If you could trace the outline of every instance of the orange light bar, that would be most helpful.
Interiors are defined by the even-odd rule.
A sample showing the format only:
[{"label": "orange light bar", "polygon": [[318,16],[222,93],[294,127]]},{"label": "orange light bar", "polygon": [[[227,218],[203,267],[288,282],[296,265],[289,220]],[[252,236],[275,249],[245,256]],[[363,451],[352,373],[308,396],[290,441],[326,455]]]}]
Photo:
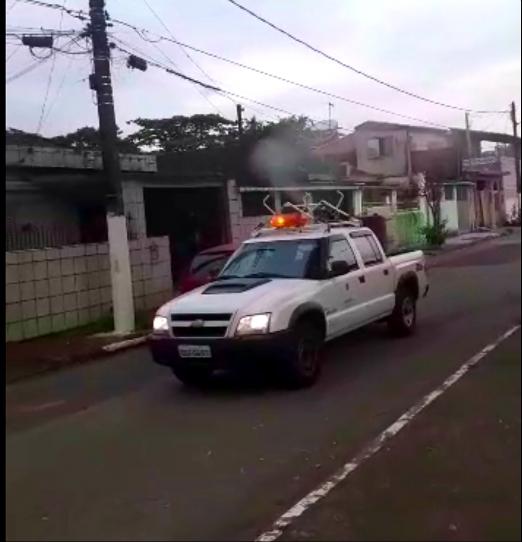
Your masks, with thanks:
[{"label": "orange light bar", "polygon": [[299,213],[292,213],[290,214],[278,214],[273,216],[270,221],[270,225],[275,228],[282,228],[301,227],[307,224],[307,218],[303,215]]}]

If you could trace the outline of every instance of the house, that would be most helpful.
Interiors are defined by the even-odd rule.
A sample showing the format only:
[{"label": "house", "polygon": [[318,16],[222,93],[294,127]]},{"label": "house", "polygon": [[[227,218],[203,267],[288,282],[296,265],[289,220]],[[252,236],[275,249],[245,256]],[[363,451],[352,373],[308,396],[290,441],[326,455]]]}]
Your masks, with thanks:
[{"label": "house", "polygon": [[335,162],[344,174],[344,179],[363,184],[364,207],[368,212],[393,213],[402,206],[409,205],[412,183],[418,184],[421,174],[434,177],[444,184],[442,203],[442,215],[449,228],[456,231],[467,231],[478,226],[497,227],[520,209],[514,171],[514,159],[509,154],[493,158],[482,155],[482,142],[487,141],[510,147],[514,141],[511,135],[477,131],[467,132],[461,129],[444,129],[395,123],[368,121],[355,127],[353,133],[313,150],[324,161]]}]

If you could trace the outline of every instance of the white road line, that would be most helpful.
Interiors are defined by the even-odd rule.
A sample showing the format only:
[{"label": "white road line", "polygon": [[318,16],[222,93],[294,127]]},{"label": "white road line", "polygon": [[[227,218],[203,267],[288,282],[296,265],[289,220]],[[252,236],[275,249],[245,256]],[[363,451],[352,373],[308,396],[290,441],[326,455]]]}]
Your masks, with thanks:
[{"label": "white road line", "polygon": [[465,375],[470,369],[477,364],[490,352],[519,329],[521,325],[516,325],[507,331],[495,341],[485,347],[466,362],[454,373],[443,382],[438,388],[426,395],[373,440],[357,455],[342,467],[322,484],[307,495],[288,510],[274,522],[269,530],[263,533],[257,538],[255,542],[271,542],[277,540],[288,526],[308,509],[326,495],[364,462],[380,450],[386,441],[393,437],[410,422],[425,408]]}]

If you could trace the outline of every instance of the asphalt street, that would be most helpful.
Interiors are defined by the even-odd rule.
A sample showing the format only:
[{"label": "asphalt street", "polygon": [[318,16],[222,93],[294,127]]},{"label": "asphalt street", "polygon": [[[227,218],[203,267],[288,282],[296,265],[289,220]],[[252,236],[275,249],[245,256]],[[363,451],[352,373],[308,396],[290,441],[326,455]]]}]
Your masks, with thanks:
[{"label": "asphalt street", "polygon": [[443,256],[430,270],[431,293],[420,305],[416,336],[397,340],[389,337],[384,326],[374,325],[327,345],[323,377],[317,386],[307,390],[290,392],[256,379],[248,382],[222,381],[207,390],[193,391],[182,387],[166,369],[153,365],[146,348],[132,350],[104,360],[7,387],[6,500],[7,540],[251,540],[266,529],[282,513],[320,483],[425,394],[434,388],[471,356],[520,320],[520,233]]}]

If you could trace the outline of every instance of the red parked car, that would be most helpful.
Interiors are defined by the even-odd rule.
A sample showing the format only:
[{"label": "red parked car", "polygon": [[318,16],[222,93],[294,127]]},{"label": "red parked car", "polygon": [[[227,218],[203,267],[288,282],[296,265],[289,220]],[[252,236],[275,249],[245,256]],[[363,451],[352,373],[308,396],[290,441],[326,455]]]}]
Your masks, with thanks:
[{"label": "red parked car", "polygon": [[237,248],[234,244],[226,244],[213,247],[205,250],[197,254],[193,259],[187,271],[183,274],[179,284],[180,293],[185,293],[209,282],[220,273],[229,258]]}]

